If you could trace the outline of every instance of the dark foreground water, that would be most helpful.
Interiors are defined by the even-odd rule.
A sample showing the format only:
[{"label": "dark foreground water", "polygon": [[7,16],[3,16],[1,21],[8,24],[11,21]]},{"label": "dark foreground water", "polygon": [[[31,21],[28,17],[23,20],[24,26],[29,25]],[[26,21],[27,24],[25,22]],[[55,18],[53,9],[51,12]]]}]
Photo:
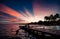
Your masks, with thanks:
[{"label": "dark foreground water", "polygon": [[[15,24],[0,24],[0,36],[11,36],[12,37],[17,36],[23,39],[37,39],[31,35],[30,35],[26,32],[24,30],[20,29],[18,35],[16,35],[16,30],[18,30],[20,28],[18,27],[23,25]],[[57,30],[59,35],[60,33],[60,26],[50,26],[38,25],[30,25],[31,30],[32,29],[36,29],[38,30],[45,29],[43,30],[44,32],[46,28],[46,30],[50,32],[51,30],[51,32],[56,31],[55,33],[57,33]]]}]

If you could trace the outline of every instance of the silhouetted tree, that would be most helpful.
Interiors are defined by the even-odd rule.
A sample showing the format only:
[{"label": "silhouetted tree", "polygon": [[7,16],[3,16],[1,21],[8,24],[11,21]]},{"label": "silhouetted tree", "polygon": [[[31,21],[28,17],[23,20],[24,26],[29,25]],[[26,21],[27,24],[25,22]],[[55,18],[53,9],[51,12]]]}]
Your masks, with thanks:
[{"label": "silhouetted tree", "polygon": [[53,17],[55,17],[51,14],[49,17],[51,22],[52,21],[54,20]]},{"label": "silhouetted tree", "polygon": [[43,21],[39,20],[41,21],[38,21],[38,24],[43,24]]},{"label": "silhouetted tree", "polygon": [[54,17],[59,18],[59,14],[55,14]]},{"label": "silhouetted tree", "polygon": [[47,21],[50,21],[50,18],[47,16],[46,16],[43,18]]},{"label": "silhouetted tree", "polygon": [[56,17],[53,17],[53,21],[56,21]]},{"label": "silhouetted tree", "polygon": [[56,14],[55,13],[54,18],[56,22],[57,18],[60,18],[59,15],[60,14]]},{"label": "silhouetted tree", "polygon": [[59,18],[60,18],[59,15],[60,14],[55,14],[53,17],[52,13],[50,16],[45,16],[44,18],[47,22],[47,20],[50,21],[56,21],[58,17]]}]

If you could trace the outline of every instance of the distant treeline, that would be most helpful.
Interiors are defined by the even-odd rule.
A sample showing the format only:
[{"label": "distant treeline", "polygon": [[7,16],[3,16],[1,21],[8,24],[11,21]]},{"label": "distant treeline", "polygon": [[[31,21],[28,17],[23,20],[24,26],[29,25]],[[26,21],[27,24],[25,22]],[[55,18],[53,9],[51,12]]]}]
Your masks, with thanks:
[{"label": "distant treeline", "polygon": [[54,14],[56,15],[51,14],[50,16],[46,16],[44,17],[44,21],[41,21],[41,20],[37,22],[32,22],[29,24],[35,24],[46,25],[60,25],[60,14]]}]

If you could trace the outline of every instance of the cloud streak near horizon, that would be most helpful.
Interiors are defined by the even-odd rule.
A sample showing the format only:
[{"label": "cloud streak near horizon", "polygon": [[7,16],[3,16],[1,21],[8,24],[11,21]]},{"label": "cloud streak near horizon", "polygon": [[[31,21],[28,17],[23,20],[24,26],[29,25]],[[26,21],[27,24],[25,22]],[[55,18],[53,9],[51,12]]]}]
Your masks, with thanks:
[{"label": "cloud streak near horizon", "polygon": [[[13,6],[12,4],[11,4],[8,6],[8,5],[6,5],[4,4],[5,2],[0,4],[1,7],[1,12],[0,12],[1,13],[1,12],[4,12],[5,14],[9,14],[11,16],[15,17],[15,19],[18,19],[18,20],[23,20],[27,22],[38,22],[39,20],[43,20],[44,21],[44,18],[45,16],[49,16],[50,14],[55,14],[58,13],[59,7],[55,2],[54,3],[49,3],[50,4],[46,3],[46,1],[43,1],[41,2],[36,0],[36,1],[32,1],[32,6],[29,5],[27,4],[30,1],[22,3],[22,5],[25,3],[26,3],[26,4],[28,7],[22,6],[23,8],[22,9],[23,9],[23,11],[14,9],[15,8],[19,9],[15,6],[14,8],[10,7],[10,5]],[[12,3],[13,2],[15,4],[13,1],[10,1],[10,2],[8,1],[9,3]],[[19,5],[16,2],[17,6]],[[19,6],[21,5],[20,3],[19,4],[20,4]],[[44,2],[43,4],[42,2]],[[28,9],[28,7],[30,8]],[[31,7],[33,8],[31,9]],[[33,11],[31,12],[31,10]],[[18,1],[17,1],[18,2]],[[6,3],[7,4],[7,3]],[[45,4],[44,3],[45,3]],[[21,8],[21,7],[20,7]],[[12,18],[12,17],[11,18]]]}]

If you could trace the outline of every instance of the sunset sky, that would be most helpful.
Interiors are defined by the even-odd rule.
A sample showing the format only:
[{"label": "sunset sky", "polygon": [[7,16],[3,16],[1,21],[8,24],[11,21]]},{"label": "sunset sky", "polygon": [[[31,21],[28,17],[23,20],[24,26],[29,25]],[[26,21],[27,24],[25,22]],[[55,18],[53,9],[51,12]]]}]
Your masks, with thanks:
[{"label": "sunset sky", "polygon": [[0,7],[0,21],[1,23],[8,22],[12,22],[21,23],[34,22],[38,22],[40,20],[44,21],[44,17],[47,16],[51,15],[51,14],[55,15],[53,14],[59,13],[60,15],[60,1],[58,0],[1,0]]}]

